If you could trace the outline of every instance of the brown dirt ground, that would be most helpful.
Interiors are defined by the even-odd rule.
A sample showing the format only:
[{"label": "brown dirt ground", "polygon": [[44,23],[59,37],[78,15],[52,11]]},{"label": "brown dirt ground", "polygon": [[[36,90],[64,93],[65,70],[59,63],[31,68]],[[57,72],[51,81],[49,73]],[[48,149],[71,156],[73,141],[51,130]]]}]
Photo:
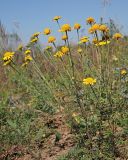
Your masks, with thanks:
[{"label": "brown dirt ground", "polygon": [[[64,116],[61,114],[57,113],[57,114],[53,116],[47,120],[46,125],[51,126],[51,125],[53,126],[54,124],[54,127],[59,134],[60,132],[61,138],[58,140],[56,140],[56,136],[54,132],[47,138],[45,140],[41,146],[41,147],[38,148],[36,152],[36,150],[32,152],[28,152],[27,149],[24,148],[20,146],[14,146],[1,155],[0,156],[0,160],[5,160],[8,156],[9,158],[9,160],[56,160],[57,158],[58,157],[67,153],[68,153],[69,150],[75,146],[75,142],[73,134],[71,132],[70,128],[66,125],[66,121]],[[24,156],[19,156],[19,155],[23,155]]]}]

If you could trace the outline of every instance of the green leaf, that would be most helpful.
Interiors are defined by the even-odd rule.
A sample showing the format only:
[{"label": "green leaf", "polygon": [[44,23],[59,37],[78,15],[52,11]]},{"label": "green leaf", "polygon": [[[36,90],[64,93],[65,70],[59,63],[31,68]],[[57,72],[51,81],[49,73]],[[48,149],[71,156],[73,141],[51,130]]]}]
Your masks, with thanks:
[{"label": "green leaf", "polygon": [[11,127],[15,129],[17,128],[17,126],[16,122],[14,122],[11,120],[7,120],[7,122],[9,125]]}]

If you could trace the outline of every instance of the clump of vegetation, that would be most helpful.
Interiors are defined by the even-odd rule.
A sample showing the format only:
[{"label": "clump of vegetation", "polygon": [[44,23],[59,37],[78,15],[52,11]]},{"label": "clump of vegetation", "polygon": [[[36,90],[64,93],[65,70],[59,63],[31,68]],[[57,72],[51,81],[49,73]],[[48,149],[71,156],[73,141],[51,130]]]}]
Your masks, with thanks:
[{"label": "clump of vegetation", "polygon": [[[39,157],[41,158],[40,148],[46,143],[48,139],[54,140],[53,146],[60,145],[62,149],[66,143],[60,144],[61,140],[66,141],[65,136],[58,126],[63,124],[59,115],[59,122],[54,123],[54,119],[49,121],[49,119],[59,114],[65,119],[64,123],[65,123],[64,131],[76,138],[75,141],[70,143],[75,147],[58,159],[105,159],[114,159],[118,158],[123,159],[127,159],[127,135],[128,131],[127,124],[128,88],[128,67],[127,69],[128,48],[123,46],[127,43],[127,39],[124,39],[122,34],[118,32],[112,34],[113,31],[103,21],[101,24],[97,23],[93,17],[87,17],[86,22],[89,27],[88,31],[91,37],[86,36],[80,37],[80,31],[82,27],[78,22],[72,27],[68,24],[60,24],[61,16],[57,16],[52,19],[54,20],[58,26],[62,41],[62,46],[57,46],[56,39],[52,34],[52,32],[49,28],[45,28],[43,32],[37,32],[32,35],[28,44],[24,45],[20,44],[16,49],[12,48],[2,48],[1,61],[1,88],[0,99],[1,133],[1,152],[14,145],[19,145],[30,148],[35,148],[38,146]],[[41,35],[48,36],[48,41],[49,45],[43,50],[39,42],[39,39]],[[69,32],[76,32],[77,38],[77,45],[71,45]]]}]

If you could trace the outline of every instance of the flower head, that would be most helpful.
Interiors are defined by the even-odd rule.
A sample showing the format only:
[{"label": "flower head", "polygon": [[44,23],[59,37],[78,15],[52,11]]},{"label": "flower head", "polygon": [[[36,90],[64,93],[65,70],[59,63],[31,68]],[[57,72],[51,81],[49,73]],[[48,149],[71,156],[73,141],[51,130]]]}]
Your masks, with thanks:
[{"label": "flower head", "polygon": [[57,21],[63,17],[59,16],[56,16],[52,19],[55,21]]},{"label": "flower head", "polygon": [[71,26],[68,24],[64,24],[65,25],[62,25],[60,30],[58,31],[63,32],[71,31]]},{"label": "flower head", "polygon": [[105,25],[103,24],[99,26],[99,30],[103,32],[108,32],[109,30],[109,28]]},{"label": "flower head", "polygon": [[48,36],[48,43],[52,43],[56,41],[56,38],[54,36],[50,36],[49,38]]},{"label": "flower head", "polygon": [[36,43],[38,41],[38,37],[36,37],[32,39],[31,38],[30,43]]},{"label": "flower head", "polygon": [[31,37],[31,39],[36,38],[37,36],[37,39],[40,34],[40,32],[38,32],[34,33]]},{"label": "flower head", "polygon": [[31,60],[32,62],[32,57],[30,55],[26,55],[24,59],[24,64],[23,62],[22,67],[27,66],[30,62]]},{"label": "flower head", "polygon": [[83,50],[80,48],[79,47],[77,51],[79,52],[77,53],[82,53]]},{"label": "flower head", "polygon": [[81,27],[81,25],[77,23],[74,24],[74,29],[79,30]]},{"label": "flower head", "polygon": [[52,32],[51,31],[49,28],[45,28],[43,32],[45,36],[46,35],[48,35]]},{"label": "flower head", "polygon": [[86,20],[87,24],[93,24],[95,21],[96,20],[92,17],[88,17]]},{"label": "flower head", "polygon": [[95,24],[91,26],[88,31],[90,32],[88,33],[93,33],[97,31],[98,30],[99,30],[100,25],[99,24]]},{"label": "flower head", "polygon": [[116,33],[112,36],[114,37],[112,38],[117,40],[123,37],[122,34],[118,33]]},{"label": "flower head", "polygon": [[44,49],[46,50],[49,51],[47,50],[52,50],[52,46],[48,46]]},{"label": "flower head", "polygon": [[126,69],[122,69],[120,72],[121,75],[126,75],[127,74],[127,70]]},{"label": "flower head", "polygon": [[63,35],[61,39],[65,41],[69,38],[68,37],[67,35]]},{"label": "flower head", "polygon": [[24,52],[26,55],[31,54],[31,50],[29,49],[28,49]]},{"label": "flower head", "polygon": [[4,56],[3,57],[4,65],[6,65],[10,64],[13,59],[15,52],[5,52]]},{"label": "flower head", "polygon": [[85,36],[81,38],[80,37],[80,42],[78,43],[85,43],[89,41],[89,37]]},{"label": "flower head", "polygon": [[25,58],[25,62],[28,61],[28,62],[32,61],[32,57],[30,55],[26,55]]},{"label": "flower head", "polygon": [[62,48],[61,46],[61,51],[64,55],[65,54],[69,52],[69,48],[67,46],[63,46]]},{"label": "flower head", "polygon": [[92,41],[92,43],[97,44],[98,42],[97,38],[93,38]]},{"label": "flower head", "polygon": [[96,83],[96,79],[92,78],[93,77],[89,77],[84,79],[83,80],[83,84],[88,85],[94,85]]},{"label": "flower head", "polygon": [[62,53],[64,52],[59,51],[55,53],[54,56],[55,57],[61,58],[64,54]]},{"label": "flower head", "polygon": [[97,46],[101,46],[109,44],[111,42],[108,40],[106,41],[98,41],[94,44]]},{"label": "flower head", "polygon": [[18,51],[22,51],[23,50],[23,46],[24,45],[20,44],[17,49]]}]

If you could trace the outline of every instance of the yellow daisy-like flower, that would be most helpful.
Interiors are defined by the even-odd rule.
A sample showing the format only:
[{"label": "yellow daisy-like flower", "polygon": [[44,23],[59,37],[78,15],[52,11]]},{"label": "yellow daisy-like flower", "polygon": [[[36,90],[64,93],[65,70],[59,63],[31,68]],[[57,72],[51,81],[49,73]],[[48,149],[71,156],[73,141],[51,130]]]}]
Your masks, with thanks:
[{"label": "yellow daisy-like flower", "polygon": [[12,60],[13,56],[14,56],[15,52],[5,52],[3,59],[4,60]]},{"label": "yellow daisy-like flower", "polygon": [[68,39],[67,35],[63,35],[61,39],[65,41]]},{"label": "yellow daisy-like flower", "polygon": [[62,48],[61,46],[61,50],[63,54],[65,54],[69,52],[69,48],[67,46],[63,46]]},{"label": "yellow daisy-like flower", "polygon": [[109,28],[105,25],[103,24],[99,26],[99,30],[103,32],[108,32],[109,30]]},{"label": "yellow daisy-like flower", "polygon": [[22,51],[23,49],[23,45],[21,43],[17,48],[18,51]]},{"label": "yellow daisy-like flower", "polygon": [[95,24],[91,26],[88,31],[90,32],[88,33],[92,33],[91,34],[98,30],[99,30],[100,25],[99,24]]},{"label": "yellow daisy-like flower", "polygon": [[15,52],[5,52],[4,56],[3,57],[4,65],[3,63],[4,66],[10,64],[13,59]]},{"label": "yellow daisy-like flower", "polygon": [[98,41],[100,42],[96,41],[98,42],[94,44],[97,46],[101,46],[106,45],[110,43],[110,41],[106,40],[108,41]]},{"label": "yellow daisy-like flower", "polygon": [[86,20],[87,24],[93,24],[95,21],[96,20],[92,17],[88,17]]},{"label": "yellow daisy-like flower", "polygon": [[83,84],[88,85],[94,85],[96,83],[96,79],[92,78],[93,77],[89,77],[84,79],[83,80]]},{"label": "yellow daisy-like flower", "polygon": [[45,36],[46,35],[48,35],[52,32],[51,31],[49,28],[45,28],[43,32]]},{"label": "yellow daisy-like flower", "polygon": [[74,25],[74,29],[79,30],[81,27],[81,25],[77,23],[75,24]]},{"label": "yellow daisy-like flower", "polygon": [[80,37],[80,42],[78,43],[82,44],[80,43],[85,43],[89,41],[89,37],[85,36],[81,38]]},{"label": "yellow daisy-like flower", "polygon": [[32,61],[32,57],[30,55],[26,55],[25,58],[25,62],[27,61],[31,62],[29,61]]},{"label": "yellow daisy-like flower", "polygon": [[52,46],[48,46],[44,49],[47,50],[51,50],[52,48]]},{"label": "yellow daisy-like flower", "polygon": [[31,37],[31,39],[36,38],[37,36],[37,39],[40,34],[40,32],[38,32],[34,33]]},{"label": "yellow daisy-like flower", "polygon": [[120,71],[121,75],[126,75],[127,73],[126,69],[123,69]]},{"label": "yellow daisy-like flower", "polygon": [[97,38],[93,38],[92,41],[93,44],[97,44],[98,42]]},{"label": "yellow daisy-like flower", "polygon": [[71,26],[69,24],[65,24],[63,25],[62,25],[60,30],[58,31],[62,32],[66,32],[71,31]]},{"label": "yellow daisy-like flower", "polygon": [[24,52],[27,56],[27,54],[31,54],[31,50],[29,49],[28,49]]},{"label": "yellow daisy-like flower", "polygon": [[55,57],[60,58],[64,55],[63,52],[59,51],[55,53],[54,56]]},{"label": "yellow daisy-like flower", "polygon": [[22,65],[22,67],[27,66],[29,62],[27,61],[26,63],[25,61]]},{"label": "yellow daisy-like flower", "polygon": [[83,50],[80,48],[79,47],[77,51],[79,52],[77,53],[82,53]]},{"label": "yellow daisy-like flower", "polygon": [[52,19],[55,21],[57,21],[63,17],[59,16],[56,16]]},{"label": "yellow daisy-like flower", "polygon": [[113,35],[113,39],[116,39],[117,40],[123,37],[121,33],[116,33]]},{"label": "yellow daisy-like flower", "polygon": [[24,64],[23,62],[22,67],[27,66],[30,62],[31,61],[33,60],[31,56],[30,55],[26,55],[24,59]]},{"label": "yellow daisy-like flower", "polygon": [[48,43],[52,43],[56,41],[56,38],[54,36],[50,36],[49,38],[48,36]]},{"label": "yellow daisy-like flower", "polygon": [[36,37],[32,39],[31,39],[30,43],[36,43],[38,40],[38,38]]}]

